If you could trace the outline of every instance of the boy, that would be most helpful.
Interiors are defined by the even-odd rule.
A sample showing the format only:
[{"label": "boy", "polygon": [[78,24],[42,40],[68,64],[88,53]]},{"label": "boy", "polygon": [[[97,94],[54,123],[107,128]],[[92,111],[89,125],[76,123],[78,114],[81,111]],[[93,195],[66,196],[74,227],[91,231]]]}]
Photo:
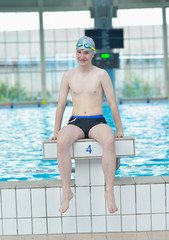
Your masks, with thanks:
[{"label": "boy", "polygon": [[[52,138],[53,140],[57,139],[57,144],[58,164],[63,188],[61,208],[59,209],[62,214],[68,209],[70,200],[73,198],[70,182],[72,165],[69,149],[72,144],[79,139],[84,138],[92,138],[99,142],[103,149],[102,164],[106,185],[106,190],[105,195],[109,212],[112,213],[116,212],[118,209],[115,202],[114,191],[114,179],[116,167],[115,142],[114,137],[123,137],[123,130],[112,83],[108,73],[104,70],[94,66],[91,62],[95,52],[95,44],[92,38],[85,36],[78,40],[76,47],[76,58],[79,65],[78,67],[64,73],[61,84],[57,110],[56,109],[55,126],[54,133]],[[107,125],[106,121],[103,116],[102,104],[104,92],[111,110],[117,132],[115,135],[111,127]],[[61,124],[69,90],[71,92],[73,108],[72,115],[67,125],[61,129]]]}]

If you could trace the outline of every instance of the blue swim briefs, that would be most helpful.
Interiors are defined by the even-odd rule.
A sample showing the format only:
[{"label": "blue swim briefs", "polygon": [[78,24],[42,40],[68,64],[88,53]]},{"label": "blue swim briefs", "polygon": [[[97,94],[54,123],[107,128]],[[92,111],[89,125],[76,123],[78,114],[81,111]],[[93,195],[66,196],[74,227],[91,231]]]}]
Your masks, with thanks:
[{"label": "blue swim briefs", "polygon": [[107,123],[104,117],[103,116],[103,115],[86,116],[74,116],[72,115],[68,122],[68,125],[71,124],[76,126],[80,128],[81,128],[85,135],[85,138],[89,138],[88,135],[89,132],[91,128],[101,123],[107,124]]}]

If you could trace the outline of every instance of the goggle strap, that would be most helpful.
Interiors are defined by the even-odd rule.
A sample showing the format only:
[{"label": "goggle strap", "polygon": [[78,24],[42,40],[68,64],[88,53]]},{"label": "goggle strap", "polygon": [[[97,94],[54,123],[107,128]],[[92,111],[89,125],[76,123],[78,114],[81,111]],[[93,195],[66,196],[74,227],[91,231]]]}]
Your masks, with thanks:
[{"label": "goggle strap", "polygon": [[95,51],[95,47],[94,49],[91,45],[90,47],[91,49]]},{"label": "goggle strap", "polygon": [[[80,47],[84,45],[85,48],[85,46],[85,44],[79,43],[80,46],[77,45],[79,44],[74,45],[77,47],[77,46]],[[90,44],[89,47],[86,47],[87,48],[90,48],[95,51],[95,47],[94,49]],[[82,45],[80,45],[80,44],[81,44]]]}]

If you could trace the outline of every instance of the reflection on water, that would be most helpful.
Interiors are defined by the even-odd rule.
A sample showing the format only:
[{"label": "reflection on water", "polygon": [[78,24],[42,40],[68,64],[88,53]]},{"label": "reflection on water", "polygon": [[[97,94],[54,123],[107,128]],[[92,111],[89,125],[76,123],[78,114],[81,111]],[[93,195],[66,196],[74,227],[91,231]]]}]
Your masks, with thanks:
[{"label": "reflection on water", "polygon": [[[0,181],[9,180],[56,179],[60,178],[57,165],[57,160],[43,160],[42,151],[42,141],[51,138],[53,133],[56,107],[56,105],[48,105],[50,106],[36,107],[24,107],[9,109],[0,109]],[[135,137],[136,141],[136,157],[121,158],[121,166],[116,172],[116,177],[138,176],[147,175],[169,175],[169,105],[168,100],[164,102],[142,103],[126,103],[118,106],[119,108],[125,135]],[[108,106],[104,106],[103,109],[105,117],[109,125],[115,130],[114,122],[113,122],[110,110]],[[65,126],[71,115],[72,107],[68,106],[66,109],[63,122]],[[72,172],[72,178],[74,178],[74,174]]]}]

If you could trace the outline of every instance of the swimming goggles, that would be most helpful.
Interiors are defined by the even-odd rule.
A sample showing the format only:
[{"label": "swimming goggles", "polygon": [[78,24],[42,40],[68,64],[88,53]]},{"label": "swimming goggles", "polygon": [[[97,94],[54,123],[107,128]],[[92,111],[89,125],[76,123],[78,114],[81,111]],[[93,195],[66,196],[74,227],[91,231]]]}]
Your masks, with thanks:
[{"label": "swimming goggles", "polygon": [[90,48],[95,51],[95,47],[94,49],[90,44],[86,43],[84,44],[80,42],[78,42],[75,46],[79,48],[80,47],[84,46],[86,48]]}]

